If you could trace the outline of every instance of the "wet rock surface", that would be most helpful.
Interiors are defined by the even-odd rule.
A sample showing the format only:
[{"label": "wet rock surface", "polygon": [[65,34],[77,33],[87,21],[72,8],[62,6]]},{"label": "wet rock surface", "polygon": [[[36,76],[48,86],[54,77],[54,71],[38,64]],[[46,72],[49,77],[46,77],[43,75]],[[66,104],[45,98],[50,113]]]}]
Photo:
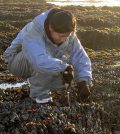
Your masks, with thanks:
[{"label": "wet rock surface", "polygon": [[[37,104],[29,97],[29,86],[27,85],[23,86],[20,88],[0,90],[0,132],[3,134],[21,133],[44,134],[103,134],[109,134],[113,132],[113,134],[120,131],[120,90],[120,65],[116,66],[116,62],[113,63],[113,61],[118,61],[119,57],[120,50],[111,50],[101,51],[97,52],[87,48],[87,51],[92,60],[93,64],[93,86],[91,89],[92,94],[91,95],[87,102],[83,103],[83,102],[78,103],[76,100],[76,92],[75,94],[76,89],[73,82],[73,84],[70,90],[70,108],[67,102],[66,90],[62,92],[58,91],[51,93],[54,99],[54,103],[48,104],[43,105]],[[11,78],[11,84],[13,79],[9,75],[9,79]],[[16,82],[20,80],[15,79]],[[112,62],[111,60],[112,57]]]},{"label": "wet rock surface", "polygon": [[[107,49],[96,51],[92,49],[86,49],[86,50],[91,59],[92,63],[93,73],[93,86],[91,89],[91,95],[87,102],[83,103],[83,102],[78,103],[76,100],[76,96],[74,82],[70,90],[70,107],[69,107],[67,99],[66,91],[58,91],[51,93],[54,99],[54,103],[48,104],[43,105],[37,104],[29,97],[29,86],[28,84],[18,88],[9,88],[5,90],[0,89],[0,134],[119,134],[120,132],[120,67],[119,63],[120,55],[120,49]],[[78,23],[78,28],[81,26],[80,32],[78,29],[78,35],[81,34],[82,41],[85,45],[86,43],[93,48],[95,44],[97,49],[102,47],[98,45],[99,43],[107,48],[110,43],[115,47],[118,46],[119,40],[119,25],[120,27],[119,12],[120,8],[114,8],[102,7],[104,8],[86,7],[87,8],[79,7],[75,8],[73,7],[64,7],[71,11],[79,17],[77,17]],[[41,3],[11,3],[0,3],[0,11],[1,15],[0,20],[0,44],[1,42],[0,51],[0,83],[13,83],[22,82],[22,80],[10,74],[6,67],[2,58],[3,51],[4,51],[11,41],[23,26],[42,11],[53,6],[51,5],[44,5]],[[117,39],[116,43],[115,41],[111,42],[110,37]],[[96,33],[96,32],[100,34],[99,39]],[[94,35],[94,39],[89,35]],[[98,41],[102,39],[102,44]],[[115,27],[115,32],[112,32],[112,28],[114,30]],[[104,34],[105,35],[105,39],[103,39]],[[104,43],[106,39],[107,43]]]}]

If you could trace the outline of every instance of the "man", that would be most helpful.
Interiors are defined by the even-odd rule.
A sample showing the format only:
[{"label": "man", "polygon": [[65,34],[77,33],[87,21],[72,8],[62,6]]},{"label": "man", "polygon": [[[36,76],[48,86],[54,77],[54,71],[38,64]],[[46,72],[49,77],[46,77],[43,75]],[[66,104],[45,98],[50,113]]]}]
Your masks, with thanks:
[{"label": "man", "polygon": [[61,89],[64,85],[62,77],[64,78],[65,82],[70,82],[73,78],[72,73],[73,72],[69,70],[74,70],[74,78],[77,83],[78,93],[77,91],[78,97],[78,102],[82,97],[82,100],[86,99],[90,94],[88,83],[92,79],[91,68],[91,63],[89,58],[87,54],[81,44],[75,33],[76,29],[76,21],[74,16],[69,12],[65,10],[58,8],[54,8],[46,11],[39,15],[24,27],[17,36],[12,42],[10,47],[8,47],[4,53],[5,62],[8,63],[8,68],[11,73],[19,77],[25,78],[29,81],[30,87],[30,97],[38,103],[46,103],[52,100],[49,94],[50,90],[55,89]]}]

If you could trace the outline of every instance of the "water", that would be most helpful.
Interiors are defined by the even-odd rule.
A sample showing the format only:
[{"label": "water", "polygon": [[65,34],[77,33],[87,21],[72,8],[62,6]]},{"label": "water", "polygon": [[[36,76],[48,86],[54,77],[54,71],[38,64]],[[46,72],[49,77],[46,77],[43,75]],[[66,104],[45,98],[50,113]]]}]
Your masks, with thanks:
[{"label": "water", "polygon": [[9,83],[4,83],[0,84],[0,89],[15,88],[18,87],[22,87],[22,86],[27,84],[27,82],[24,82],[20,83],[13,84]]},{"label": "water", "polygon": [[112,7],[119,6],[120,8],[120,0],[68,0],[64,1],[60,0],[62,1],[51,1],[50,3],[50,1],[46,3],[56,4],[54,5],[61,6],[66,6],[70,5],[79,6],[77,5],[84,6],[93,6],[97,7],[102,6],[107,6],[111,7],[114,6]]}]

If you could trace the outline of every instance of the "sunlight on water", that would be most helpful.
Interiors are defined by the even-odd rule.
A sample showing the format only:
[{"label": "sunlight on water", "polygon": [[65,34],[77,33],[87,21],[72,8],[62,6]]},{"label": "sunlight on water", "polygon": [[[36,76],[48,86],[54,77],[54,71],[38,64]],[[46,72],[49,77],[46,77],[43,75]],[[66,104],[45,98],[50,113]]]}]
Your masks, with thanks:
[{"label": "sunlight on water", "polygon": [[54,1],[50,2],[46,2],[49,3],[54,4],[60,6],[66,6],[70,5],[79,6],[77,5],[84,6],[97,6],[95,7],[104,6],[111,6],[109,7],[116,6],[120,6],[120,0],[68,0],[64,1],[56,1],[52,2]]},{"label": "sunlight on water", "polygon": [[10,83],[4,83],[0,84],[0,89],[2,89],[13,88],[20,87],[27,84],[27,82],[22,82],[23,83],[10,84],[12,83],[8,84]]}]

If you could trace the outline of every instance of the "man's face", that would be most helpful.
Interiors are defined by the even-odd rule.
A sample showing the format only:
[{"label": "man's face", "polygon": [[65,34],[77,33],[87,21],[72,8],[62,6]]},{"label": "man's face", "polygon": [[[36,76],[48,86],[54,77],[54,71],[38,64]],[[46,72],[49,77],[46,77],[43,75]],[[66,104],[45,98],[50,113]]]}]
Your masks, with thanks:
[{"label": "man's face", "polygon": [[51,27],[50,25],[49,28],[51,37],[55,44],[60,45],[64,42],[65,42],[65,41],[67,38],[71,33],[72,32],[62,33],[58,33],[54,31]]}]

